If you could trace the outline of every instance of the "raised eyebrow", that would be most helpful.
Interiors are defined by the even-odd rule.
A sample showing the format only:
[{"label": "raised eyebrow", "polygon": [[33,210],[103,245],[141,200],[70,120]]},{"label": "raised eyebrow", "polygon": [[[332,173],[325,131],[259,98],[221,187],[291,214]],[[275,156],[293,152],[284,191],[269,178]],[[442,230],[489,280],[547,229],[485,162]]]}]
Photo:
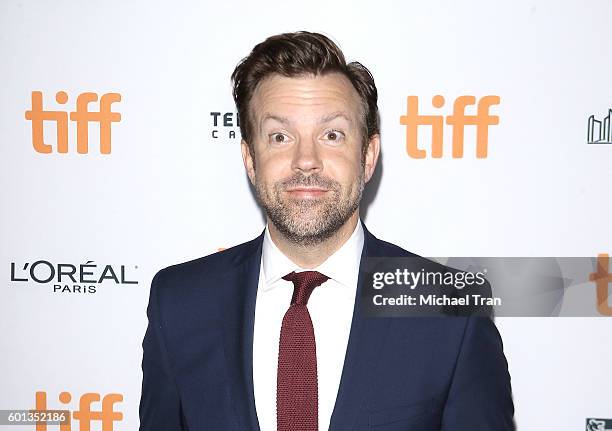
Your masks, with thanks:
[{"label": "raised eyebrow", "polygon": [[[347,113],[343,111],[339,111],[326,115],[322,116],[317,123],[322,124],[327,123],[339,117],[343,118],[351,124],[353,124],[353,121]],[[291,122],[288,118],[273,114],[269,113],[265,113],[259,125],[263,125],[267,120],[275,120],[287,126],[291,124]]]},{"label": "raised eyebrow", "polygon": [[286,125],[290,124],[290,120],[288,118],[273,114],[269,113],[267,113],[262,117],[261,124],[262,124],[268,120],[272,119],[277,121],[285,125]]},{"label": "raised eyebrow", "polygon": [[260,122],[259,123],[259,133],[262,133],[265,122],[269,120],[275,120],[287,126],[291,123],[290,122],[288,118],[269,113],[265,113]]},{"label": "raised eyebrow", "polygon": [[263,133],[263,125],[269,120],[275,120],[282,124],[286,126],[288,126],[290,122],[288,118],[287,117],[283,117],[266,112],[259,123],[259,133]]},{"label": "raised eyebrow", "polygon": [[343,111],[338,111],[325,116],[324,116],[319,120],[319,124],[321,124],[329,122],[335,119],[336,118],[341,117],[343,118],[351,124],[353,124],[353,121],[347,113]]}]

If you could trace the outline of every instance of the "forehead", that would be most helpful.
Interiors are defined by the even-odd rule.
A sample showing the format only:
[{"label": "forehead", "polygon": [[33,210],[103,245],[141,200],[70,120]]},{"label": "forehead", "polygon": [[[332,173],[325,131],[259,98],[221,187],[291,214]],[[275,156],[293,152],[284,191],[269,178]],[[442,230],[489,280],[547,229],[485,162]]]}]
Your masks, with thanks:
[{"label": "forehead", "polygon": [[334,113],[341,112],[348,114],[350,122],[357,123],[361,108],[359,95],[349,80],[344,75],[337,73],[331,73],[326,75],[291,77],[287,77],[276,74],[266,78],[256,87],[251,102],[251,107],[256,121],[260,126],[263,119],[273,117],[282,117],[295,122],[316,120]]}]

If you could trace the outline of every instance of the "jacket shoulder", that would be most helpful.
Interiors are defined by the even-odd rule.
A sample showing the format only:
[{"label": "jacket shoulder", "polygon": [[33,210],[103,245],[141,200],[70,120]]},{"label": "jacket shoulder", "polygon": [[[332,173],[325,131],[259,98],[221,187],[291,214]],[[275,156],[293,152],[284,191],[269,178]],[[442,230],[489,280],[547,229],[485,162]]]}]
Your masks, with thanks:
[{"label": "jacket shoulder", "polygon": [[412,258],[416,262],[428,263],[434,265],[438,262],[434,261],[409,251],[395,244],[380,239],[368,232],[366,241],[368,242],[368,257],[391,258]]},{"label": "jacket shoulder", "polygon": [[372,247],[374,250],[373,254],[379,257],[421,257],[395,244],[377,238],[372,235],[371,238],[372,243]]},{"label": "jacket shoulder", "polygon": [[370,233],[368,232],[367,236],[368,246],[368,250],[367,257],[380,258],[391,258],[389,262],[390,264],[396,261],[392,258],[406,258],[414,267],[428,271],[455,272],[460,271],[430,258],[425,257],[406,250],[398,245],[379,239]]},{"label": "jacket shoulder", "polygon": [[251,258],[255,254],[261,252],[262,234],[260,236],[252,240],[232,247],[215,253],[188,261],[168,266],[158,271],[153,278],[153,282],[161,286],[174,285],[178,283],[184,283],[205,277],[207,279],[214,279],[240,267]]}]

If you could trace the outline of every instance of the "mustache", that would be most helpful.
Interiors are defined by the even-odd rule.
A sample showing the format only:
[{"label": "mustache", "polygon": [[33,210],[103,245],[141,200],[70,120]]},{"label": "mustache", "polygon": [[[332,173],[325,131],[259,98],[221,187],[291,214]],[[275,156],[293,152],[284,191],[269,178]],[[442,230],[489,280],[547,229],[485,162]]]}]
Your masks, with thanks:
[{"label": "mustache", "polygon": [[302,186],[307,187],[317,187],[332,190],[336,190],[341,186],[338,182],[326,177],[324,177],[318,174],[305,175],[301,173],[298,173],[280,182],[279,184],[283,189],[298,187]]}]

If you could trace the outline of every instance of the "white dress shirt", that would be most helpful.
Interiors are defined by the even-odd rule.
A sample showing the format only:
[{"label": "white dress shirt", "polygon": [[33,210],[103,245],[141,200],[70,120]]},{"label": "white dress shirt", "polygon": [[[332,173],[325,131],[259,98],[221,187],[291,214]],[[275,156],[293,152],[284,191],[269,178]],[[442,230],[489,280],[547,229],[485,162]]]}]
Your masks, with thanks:
[{"label": "white dress shirt", "polygon": [[[340,248],[318,267],[313,269],[329,277],[327,281],[315,288],[310,297],[307,306],[313,322],[316,344],[318,385],[318,408],[319,430],[328,430],[338,390],[351,326],[360,262],[364,240],[364,235],[360,220],[351,236]],[[282,279],[287,273],[305,271],[294,263],[281,252],[273,242],[266,226],[263,245],[255,312],[253,351],[253,373],[255,404],[261,431],[276,431],[276,404],[277,372],[279,343],[282,320],[290,304],[293,291],[293,283]]]}]

